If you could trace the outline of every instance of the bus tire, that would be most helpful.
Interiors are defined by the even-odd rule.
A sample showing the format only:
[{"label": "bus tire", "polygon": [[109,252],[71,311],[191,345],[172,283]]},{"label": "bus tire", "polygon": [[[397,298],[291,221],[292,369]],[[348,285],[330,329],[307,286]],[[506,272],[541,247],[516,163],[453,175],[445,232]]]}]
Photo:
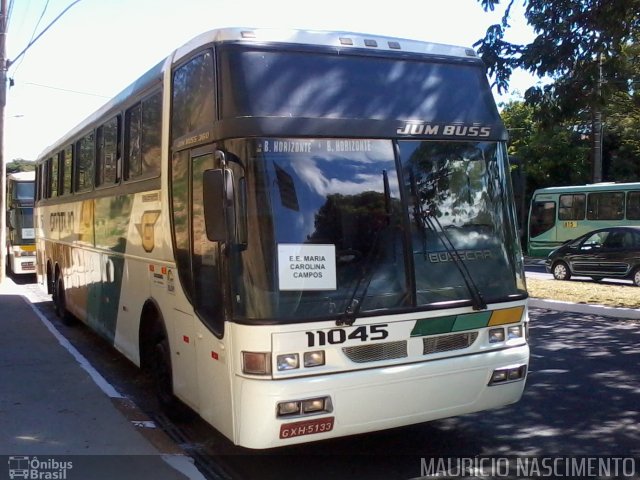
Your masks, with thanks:
[{"label": "bus tire", "polygon": [[192,411],[173,394],[173,385],[171,361],[169,342],[164,334],[157,334],[155,338],[150,354],[149,365],[151,378],[153,383],[157,399],[164,413],[173,421],[186,421],[191,419],[193,415]]},{"label": "bus tire", "polygon": [[74,318],[66,308],[66,296],[63,278],[59,276],[55,285],[53,296],[54,307],[56,314],[64,325],[69,326],[74,325]]},{"label": "bus tire", "polygon": [[632,280],[635,286],[639,286],[640,288],[640,267],[639,267],[635,269],[632,276]]},{"label": "bus tire", "polygon": [[552,274],[556,280],[569,280],[571,277],[571,273],[566,263],[560,261],[554,264],[552,268]]}]

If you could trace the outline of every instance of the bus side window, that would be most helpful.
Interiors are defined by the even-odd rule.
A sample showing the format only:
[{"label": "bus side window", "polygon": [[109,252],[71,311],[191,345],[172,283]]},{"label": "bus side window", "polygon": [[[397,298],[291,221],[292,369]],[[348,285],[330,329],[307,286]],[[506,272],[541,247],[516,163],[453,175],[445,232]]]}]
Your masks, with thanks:
[{"label": "bus side window", "polygon": [[58,175],[59,168],[58,167],[59,157],[56,155],[49,159],[50,169],[50,181],[49,186],[50,198],[57,197],[58,193],[59,180]]},{"label": "bus side window", "polygon": [[75,167],[74,172],[75,175],[74,180],[75,186],[74,191],[85,191],[89,190],[93,187],[94,179],[95,157],[95,133],[92,131],[76,142],[76,154],[74,158]]},{"label": "bus side window", "polygon": [[160,174],[162,111],[162,92],[158,91],[127,111],[125,116],[126,130],[126,144],[125,148],[127,165],[127,179],[132,180],[138,178],[150,178]]},{"label": "bus side window", "polygon": [[640,220],[640,191],[631,191],[627,193],[626,212],[626,218],[629,220]]},{"label": "bus side window", "polygon": [[72,156],[73,148],[70,144],[64,151],[60,152],[61,162],[62,167],[63,171],[63,184],[61,194],[68,194],[72,192]]},{"label": "bus side window", "polygon": [[534,238],[551,229],[555,225],[556,209],[556,203],[552,201],[546,202],[534,202],[531,213],[530,230],[530,238]]},{"label": "bus side window", "polygon": [[119,180],[118,164],[119,156],[119,130],[120,116],[116,116],[98,128],[97,133],[97,157],[96,168],[97,166],[96,178],[97,186],[107,186],[116,184]]}]

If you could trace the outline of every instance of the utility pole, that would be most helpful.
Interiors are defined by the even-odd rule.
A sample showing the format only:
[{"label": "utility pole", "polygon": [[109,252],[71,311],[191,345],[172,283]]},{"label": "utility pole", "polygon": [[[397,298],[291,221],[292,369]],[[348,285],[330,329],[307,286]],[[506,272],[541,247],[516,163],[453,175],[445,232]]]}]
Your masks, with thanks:
[{"label": "utility pole", "polygon": [[4,155],[4,128],[5,112],[7,92],[7,71],[10,65],[23,56],[32,45],[73,6],[82,0],[75,0],[71,3],[45,28],[11,61],[6,58],[6,41],[8,22],[7,0],[0,0],[0,178],[0,248],[2,251],[0,255],[0,284],[4,281],[6,274],[6,256],[7,252],[6,241],[6,222],[7,218],[6,211],[6,165]]},{"label": "utility pole", "polygon": [[0,247],[2,250],[0,256],[0,284],[5,280],[6,268],[6,256],[7,252],[6,243],[6,183],[6,167],[4,153],[4,129],[5,111],[7,92],[7,70],[6,47],[6,39],[8,23],[7,12],[7,0],[0,0]]},{"label": "utility pole", "polygon": [[602,146],[602,103],[601,99],[602,95],[602,54],[598,52],[598,74],[595,100],[593,104],[592,133],[593,168],[592,169],[593,173],[592,178],[593,183],[603,182]]}]

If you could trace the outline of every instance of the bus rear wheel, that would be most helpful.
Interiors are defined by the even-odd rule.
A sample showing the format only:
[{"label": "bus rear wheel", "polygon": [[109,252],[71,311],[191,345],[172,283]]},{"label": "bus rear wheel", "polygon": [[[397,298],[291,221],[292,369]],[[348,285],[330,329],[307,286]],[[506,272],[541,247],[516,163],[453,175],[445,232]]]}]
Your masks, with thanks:
[{"label": "bus rear wheel", "polygon": [[556,280],[568,280],[571,278],[571,274],[567,265],[563,262],[557,262],[552,269],[552,274]]},{"label": "bus rear wheel", "polygon": [[73,325],[74,319],[68,311],[66,307],[66,295],[65,291],[64,282],[61,276],[57,279],[53,293],[53,299],[54,307],[56,314],[60,319],[63,324],[69,326]]}]

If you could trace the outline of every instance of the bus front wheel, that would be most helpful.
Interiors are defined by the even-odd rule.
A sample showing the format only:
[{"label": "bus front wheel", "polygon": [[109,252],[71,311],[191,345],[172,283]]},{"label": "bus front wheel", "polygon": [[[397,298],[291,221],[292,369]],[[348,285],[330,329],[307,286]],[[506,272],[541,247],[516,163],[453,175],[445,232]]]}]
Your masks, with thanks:
[{"label": "bus front wheel", "polygon": [[169,342],[165,336],[157,336],[151,352],[150,372],[158,401],[162,409],[171,420],[180,421],[185,421],[190,419],[192,415],[192,411],[173,394],[173,382]]},{"label": "bus front wheel", "polygon": [[558,262],[553,266],[552,271],[553,275],[556,280],[568,280],[572,277],[569,269],[567,265],[563,262]]}]

